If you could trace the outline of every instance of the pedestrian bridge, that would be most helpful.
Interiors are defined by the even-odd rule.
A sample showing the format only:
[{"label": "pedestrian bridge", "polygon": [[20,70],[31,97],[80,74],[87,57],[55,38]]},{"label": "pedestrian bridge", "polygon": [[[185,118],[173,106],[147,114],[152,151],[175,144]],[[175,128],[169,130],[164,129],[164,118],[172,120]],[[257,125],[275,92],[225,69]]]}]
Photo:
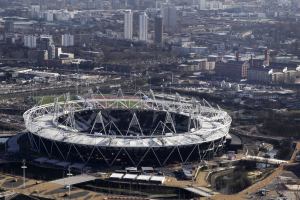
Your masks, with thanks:
[{"label": "pedestrian bridge", "polygon": [[257,156],[253,156],[247,155],[248,156],[244,156],[241,160],[256,161],[256,162],[265,163],[277,165],[288,163],[289,162],[285,160],[281,160],[272,158],[266,158]]}]

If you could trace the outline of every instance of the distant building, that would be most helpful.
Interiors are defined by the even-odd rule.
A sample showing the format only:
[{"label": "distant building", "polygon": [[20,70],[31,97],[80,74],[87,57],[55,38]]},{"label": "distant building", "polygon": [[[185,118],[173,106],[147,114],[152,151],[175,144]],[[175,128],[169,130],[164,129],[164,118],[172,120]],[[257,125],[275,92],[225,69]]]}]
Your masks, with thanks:
[{"label": "distant building", "polygon": [[195,43],[193,42],[181,42],[183,43],[179,46],[175,46],[175,44],[172,48],[173,51],[182,55],[189,55],[190,53],[194,53],[198,55],[204,55],[208,53],[208,47],[200,46],[195,46]]},{"label": "distant building", "polygon": [[133,36],[133,14],[131,10],[126,10],[124,14],[124,38],[127,39],[131,40]]},{"label": "distant building", "polygon": [[41,64],[45,63],[43,62],[47,60],[48,60],[48,51],[44,50],[29,50],[28,53],[28,58],[32,61],[30,62],[35,62]]},{"label": "distant building", "polygon": [[148,17],[146,13],[145,12],[141,12],[143,13],[140,13],[139,18],[139,40],[143,41],[147,41],[148,39]]},{"label": "distant building", "polygon": [[67,34],[65,34],[63,35],[62,36],[61,40],[62,44],[60,44],[64,47],[67,47],[74,46],[74,35]]},{"label": "distant building", "polygon": [[60,21],[68,21],[74,17],[74,12],[71,12],[67,10],[59,10],[54,12],[54,16],[55,20]]},{"label": "distant building", "polygon": [[31,5],[31,16],[34,18],[40,18],[41,12],[40,5]]},{"label": "distant building", "polygon": [[282,72],[275,72],[271,74],[272,78],[270,79],[272,79],[272,83],[277,84],[283,84],[285,81],[285,74]]},{"label": "distant building", "polygon": [[64,53],[62,52],[62,48],[61,47],[57,47],[55,50],[55,56],[56,58],[60,58],[60,54]]},{"label": "distant building", "polygon": [[284,77],[284,83],[289,84],[299,84],[300,82],[300,67],[298,67],[295,69],[288,69],[287,67],[283,69]]},{"label": "distant building", "polygon": [[270,52],[267,48],[264,52],[265,59],[264,60],[264,66],[270,66]]},{"label": "distant building", "polygon": [[80,57],[84,59],[89,60],[96,62],[100,62],[103,61],[104,55],[103,51],[80,51]]},{"label": "distant building", "polygon": [[189,59],[191,60],[187,60],[185,64],[183,64],[179,65],[177,69],[181,72],[195,72],[212,73],[215,69],[215,62],[210,62],[206,60],[208,59]]},{"label": "distant building", "polygon": [[15,21],[13,27],[14,27],[14,31],[19,32],[27,32],[34,31],[34,25],[37,23],[34,21]]},{"label": "distant building", "polygon": [[300,67],[298,67],[294,69],[290,69],[287,67],[286,67],[281,70],[275,70],[273,69],[269,71],[269,76],[270,74],[272,83],[277,84],[299,84],[300,82]]},{"label": "distant building", "polygon": [[177,11],[175,5],[168,3],[164,4],[162,4],[161,12],[163,17],[163,24],[166,31],[171,32],[175,32],[177,27]]},{"label": "distant building", "polygon": [[161,16],[157,16],[155,17],[154,28],[154,43],[157,44],[162,44],[163,42],[163,20]]},{"label": "distant building", "polygon": [[30,48],[36,48],[37,46],[37,37],[33,35],[25,35],[24,38],[24,46]]},{"label": "distant building", "polygon": [[217,62],[215,66],[215,72],[217,76],[222,76],[220,77],[228,78],[234,80],[238,80],[245,79],[247,78],[248,70],[250,66],[249,62],[247,60],[246,62],[242,61],[230,61],[226,62]]},{"label": "distant building", "polygon": [[54,44],[51,44],[48,48],[48,58],[51,59],[55,59],[56,57],[55,58],[56,54],[56,48]]},{"label": "distant building", "polygon": [[53,39],[51,35],[41,35],[38,42],[38,47],[42,50],[47,50],[52,43],[53,45]]},{"label": "distant building", "polygon": [[112,0],[111,3],[112,9],[118,9],[122,8],[122,4],[121,4],[120,0]]},{"label": "distant building", "polygon": [[215,62],[208,61],[208,59],[204,58],[206,59],[191,59],[187,60],[187,63],[191,65],[192,65],[196,66],[194,68],[195,71],[207,72],[210,72],[215,70]]},{"label": "distant building", "polygon": [[50,35],[41,35],[39,39],[38,46],[40,50],[43,50],[47,51],[48,55],[48,59],[54,59],[56,54],[55,47],[52,36]]},{"label": "distant building", "polygon": [[44,16],[46,21],[52,22],[54,19],[54,14],[52,10],[45,12]]},{"label": "distant building", "polygon": [[218,10],[223,9],[223,3],[220,1],[209,1],[208,0],[207,5],[210,11],[211,10]]},{"label": "distant building", "polygon": [[201,10],[205,10],[206,8],[206,0],[199,0],[199,9]]},{"label": "distant building", "polygon": [[264,83],[271,83],[272,81],[272,74],[273,70],[271,68],[265,67],[267,68],[261,67],[252,67],[248,69],[247,79],[249,82]]},{"label": "distant building", "polygon": [[5,20],[4,25],[4,29],[5,33],[13,33],[14,31],[14,21],[10,20]]}]

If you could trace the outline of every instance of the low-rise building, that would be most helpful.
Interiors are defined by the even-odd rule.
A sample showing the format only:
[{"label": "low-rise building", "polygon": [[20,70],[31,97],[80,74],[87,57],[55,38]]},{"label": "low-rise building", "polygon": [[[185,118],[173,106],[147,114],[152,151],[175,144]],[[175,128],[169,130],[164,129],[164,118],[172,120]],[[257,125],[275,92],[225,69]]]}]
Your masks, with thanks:
[{"label": "low-rise building", "polygon": [[227,62],[217,62],[215,66],[215,72],[217,76],[219,76],[235,80],[238,80],[247,78],[247,75],[249,67],[250,66],[248,61],[229,61]]},{"label": "low-rise building", "polygon": [[271,83],[272,81],[272,76],[273,70],[271,68],[265,67],[252,67],[248,69],[247,81],[248,80],[250,82],[267,83]]}]

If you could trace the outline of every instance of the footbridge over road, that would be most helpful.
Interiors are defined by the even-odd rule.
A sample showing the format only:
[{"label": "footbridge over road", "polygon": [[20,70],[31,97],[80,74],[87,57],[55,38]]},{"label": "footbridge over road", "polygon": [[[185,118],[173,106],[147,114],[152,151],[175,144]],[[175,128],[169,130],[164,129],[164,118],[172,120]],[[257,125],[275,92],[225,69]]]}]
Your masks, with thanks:
[{"label": "footbridge over road", "polygon": [[81,183],[92,181],[96,180],[96,177],[85,174],[80,174],[82,175],[78,175],[64,178],[55,180],[54,181],[50,181],[53,183],[65,186],[66,185],[75,185]]}]

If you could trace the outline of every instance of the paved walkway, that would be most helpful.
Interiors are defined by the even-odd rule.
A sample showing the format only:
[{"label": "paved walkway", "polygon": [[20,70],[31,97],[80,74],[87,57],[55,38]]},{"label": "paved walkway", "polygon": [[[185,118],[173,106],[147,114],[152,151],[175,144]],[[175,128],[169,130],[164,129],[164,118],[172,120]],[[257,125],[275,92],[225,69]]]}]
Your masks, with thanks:
[{"label": "paved walkway", "polygon": [[[68,190],[63,185],[51,182],[40,182],[36,180],[26,178],[26,186],[24,189],[21,184],[9,184],[12,183],[18,183],[23,181],[23,177],[14,176],[7,174],[0,174],[0,187],[9,191],[12,191],[12,193],[19,193],[27,195],[34,195],[46,198],[62,200],[68,199]],[[92,199],[94,200],[117,199],[135,199],[137,198],[126,197],[119,195],[111,195],[109,196],[91,191],[74,187],[71,191],[71,199],[78,200],[88,200]]]},{"label": "paved walkway", "polygon": [[66,185],[73,185],[86,182],[93,181],[97,178],[96,177],[85,174],[80,174],[82,175],[73,176],[60,179],[52,181],[50,182],[57,184],[65,186]]}]

